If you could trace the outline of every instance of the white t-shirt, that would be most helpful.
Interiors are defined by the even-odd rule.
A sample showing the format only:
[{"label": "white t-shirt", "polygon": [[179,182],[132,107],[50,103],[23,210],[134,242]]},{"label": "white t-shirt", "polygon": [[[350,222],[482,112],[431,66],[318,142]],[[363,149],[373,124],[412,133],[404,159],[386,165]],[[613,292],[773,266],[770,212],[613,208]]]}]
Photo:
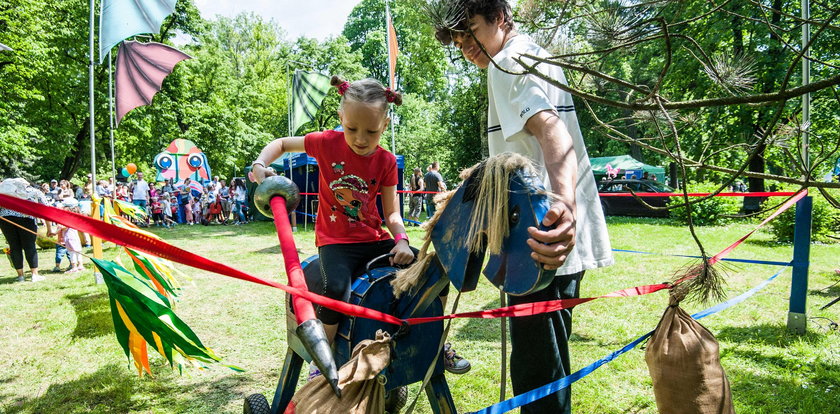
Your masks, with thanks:
[{"label": "white t-shirt", "polygon": [[[558,114],[572,138],[578,165],[576,192],[576,238],[575,245],[563,266],[558,269],[557,275],[573,274],[584,270],[611,265],[614,261],[605,221],[593,174],[576,115],[572,96],[533,75],[514,75],[503,72],[491,63],[488,69],[488,143],[490,156],[505,152],[512,152],[527,156],[535,163],[547,189],[551,189],[541,148],[536,138],[524,130],[527,120],[533,115],[545,110],[551,110]],[[523,54],[546,57],[551,55],[526,35],[520,34],[509,39],[494,59],[498,65],[512,72],[522,72],[523,68],[512,59]],[[561,67],[545,64],[536,67],[549,77],[565,84],[566,80]],[[525,63],[534,63],[525,58]]]},{"label": "white t-shirt", "polygon": [[149,192],[149,187],[148,183],[144,180],[140,179],[135,182],[132,194],[132,200],[147,200]]}]

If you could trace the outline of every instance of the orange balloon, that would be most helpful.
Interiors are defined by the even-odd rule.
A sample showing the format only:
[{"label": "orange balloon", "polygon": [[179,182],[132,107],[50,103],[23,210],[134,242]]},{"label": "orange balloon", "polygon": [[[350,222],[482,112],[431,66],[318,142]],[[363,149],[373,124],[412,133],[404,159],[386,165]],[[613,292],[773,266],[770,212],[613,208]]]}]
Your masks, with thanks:
[{"label": "orange balloon", "polygon": [[129,174],[133,174],[136,172],[137,168],[136,164],[130,163],[126,165],[126,168],[129,173]]}]

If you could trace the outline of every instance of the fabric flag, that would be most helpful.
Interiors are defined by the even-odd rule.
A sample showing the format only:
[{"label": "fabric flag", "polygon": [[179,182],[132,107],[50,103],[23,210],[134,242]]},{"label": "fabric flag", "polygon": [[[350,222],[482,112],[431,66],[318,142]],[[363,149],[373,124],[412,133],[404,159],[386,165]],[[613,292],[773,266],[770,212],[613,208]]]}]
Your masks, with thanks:
[{"label": "fabric flag", "polygon": [[292,135],[296,134],[303,125],[313,120],[318,109],[329,91],[331,87],[329,77],[323,74],[296,70],[293,79],[291,103],[292,113],[291,131]]},{"label": "fabric flag", "polygon": [[388,38],[388,51],[390,87],[393,89],[395,88],[395,79],[396,63],[398,52],[398,46],[395,28],[394,28],[389,10],[385,12],[387,13],[388,32],[387,34]]},{"label": "fabric flag", "polygon": [[133,41],[125,41],[119,48],[115,72],[116,108],[116,119],[117,125],[126,113],[137,107],[150,104],[154,96],[160,89],[164,80],[171,72],[176,64],[192,57],[172,47],[158,43],[140,43]]},{"label": "fabric flag", "polygon": [[169,15],[174,12],[176,0],[103,0],[101,4],[100,19],[100,51],[100,64],[112,48],[125,39],[138,34],[149,33],[158,33],[163,20]]}]

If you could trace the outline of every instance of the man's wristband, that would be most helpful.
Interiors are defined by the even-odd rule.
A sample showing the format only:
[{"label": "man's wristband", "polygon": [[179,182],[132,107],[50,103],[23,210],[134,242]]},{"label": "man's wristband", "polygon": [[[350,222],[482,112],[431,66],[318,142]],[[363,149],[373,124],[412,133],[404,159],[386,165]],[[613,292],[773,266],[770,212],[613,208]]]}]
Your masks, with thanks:
[{"label": "man's wristband", "polygon": [[407,243],[409,243],[409,239],[407,234],[405,233],[399,233],[394,236],[395,243],[397,243],[401,240],[406,240]]},{"label": "man's wristband", "polygon": [[259,165],[263,167],[263,168],[267,168],[264,162],[257,160],[253,162],[252,161],[251,167],[253,168],[254,165]]}]

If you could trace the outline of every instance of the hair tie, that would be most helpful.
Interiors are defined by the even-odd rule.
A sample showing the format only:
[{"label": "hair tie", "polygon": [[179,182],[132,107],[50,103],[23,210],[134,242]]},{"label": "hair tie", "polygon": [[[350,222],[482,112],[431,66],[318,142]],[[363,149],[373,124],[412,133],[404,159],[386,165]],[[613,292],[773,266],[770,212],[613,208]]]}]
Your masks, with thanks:
[{"label": "hair tie", "polygon": [[345,92],[349,89],[351,85],[349,81],[345,81],[338,85],[337,84],[338,93],[343,96]]},{"label": "hair tie", "polygon": [[390,103],[393,103],[396,99],[396,95],[394,91],[389,87],[385,88],[385,93],[386,101]]}]

